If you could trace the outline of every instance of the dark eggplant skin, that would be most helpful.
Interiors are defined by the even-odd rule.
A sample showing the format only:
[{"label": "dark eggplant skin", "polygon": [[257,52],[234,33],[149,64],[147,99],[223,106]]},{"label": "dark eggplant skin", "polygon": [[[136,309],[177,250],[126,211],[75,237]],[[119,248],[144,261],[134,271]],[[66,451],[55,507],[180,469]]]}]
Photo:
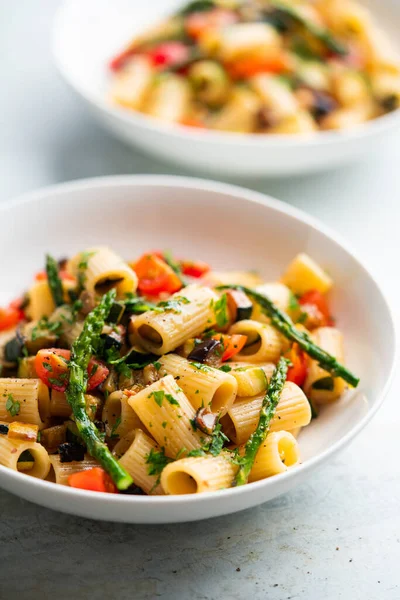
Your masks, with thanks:
[{"label": "dark eggplant skin", "polygon": [[253,305],[251,301],[245,293],[239,290],[227,290],[227,298],[229,313],[233,323],[242,320],[250,319],[252,315],[253,309]]},{"label": "dark eggplant skin", "polygon": [[115,324],[119,324],[122,318],[125,311],[125,307],[124,303],[114,302],[111,308],[108,318],[108,322],[111,323]]},{"label": "dark eggplant skin", "polygon": [[130,495],[146,495],[144,491],[139,487],[134,484],[125,490],[121,490],[120,493]]},{"label": "dark eggplant skin", "polygon": [[23,356],[23,351],[25,344],[26,340],[20,329],[21,328],[17,328],[15,337],[10,340],[5,344],[4,351],[4,356],[6,360],[12,363],[17,363],[18,359]]},{"label": "dark eggplant skin", "polygon": [[112,348],[119,350],[122,348],[122,343],[121,336],[113,332],[109,334],[103,333],[99,336],[102,341],[104,352],[111,349]]},{"label": "dark eggplant skin", "polygon": [[77,443],[71,442],[65,442],[58,447],[58,451],[60,456],[60,462],[62,463],[76,461],[80,461],[84,460],[85,448],[81,445]]},{"label": "dark eggplant skin", "polygon": [[187,359],[194,362],[205,363],[210,356],[220,349],[221,345],[220,341],[211,338],[195,346],[188,356]]}]

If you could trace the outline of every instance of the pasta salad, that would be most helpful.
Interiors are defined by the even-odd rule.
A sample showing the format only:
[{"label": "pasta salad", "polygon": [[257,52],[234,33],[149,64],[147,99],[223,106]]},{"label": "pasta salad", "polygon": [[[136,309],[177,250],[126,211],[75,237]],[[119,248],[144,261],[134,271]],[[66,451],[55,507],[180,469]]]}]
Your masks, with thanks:
[{"label": "pasta salad", "polygon": [[311,134],[321,130],[346,129],[373,119],[398,108],[400,97],[400,61],[385,34],[377,27],[368,11],[359,4],[350,0],[195,0],[150,30],[137,37],[111,61],[111,98],[114,103],[165,121],[197,128],[243,133],[290,134]]},{"label": "pasta salad", "polygon": [[335,326],[326,295],[333,283],[330,277],[309,255],[298,254],[278,281],[266,283],[253,272],[216,272],[205,262],[177,259],[169,252],[148,252],[133,262],[126,262],[107,246],[88,249],[67,260],[58,261],[47,255],[45,271],[40,271],[24,296],[0,311],[0,464],[14,470],[63,485],[100,492],[156,495],[201,493],[242,485],[286,472],[300,462],[297,435],[317,415],[320,405],[337,401],[348,386],[357,386],[359,379],[344,366],[342,333]]}]

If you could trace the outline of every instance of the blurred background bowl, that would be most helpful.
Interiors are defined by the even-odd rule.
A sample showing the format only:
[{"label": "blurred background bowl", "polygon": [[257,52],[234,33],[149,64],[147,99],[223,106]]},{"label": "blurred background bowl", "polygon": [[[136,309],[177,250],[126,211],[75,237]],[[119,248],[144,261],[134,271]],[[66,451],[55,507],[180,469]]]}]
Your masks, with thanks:
[{"label": "blurred background bowl", "polygon": [[[380,144],[400,123],[400,110],[348,130],[320,132],[313,136],[240,134],[200,130],[162,122],[139,113],[112,105],[108,98],[109,75],[108,66],[110,58],[120,51],[134,36],[184,4],[181,0],[168,0],[148,2],[137,0],[66,0],[59,10],[53,28],[53,49],[56,63],[63,77],[84,100],[99,122],[120,139],[160,158],[206,173],[254,177],[292,175],[314,172],[351,162],[367,152],[378,151]],[[361,0],[372,12],[387,34],[396,41],[400,21],[400,3],[396,0]]]}]

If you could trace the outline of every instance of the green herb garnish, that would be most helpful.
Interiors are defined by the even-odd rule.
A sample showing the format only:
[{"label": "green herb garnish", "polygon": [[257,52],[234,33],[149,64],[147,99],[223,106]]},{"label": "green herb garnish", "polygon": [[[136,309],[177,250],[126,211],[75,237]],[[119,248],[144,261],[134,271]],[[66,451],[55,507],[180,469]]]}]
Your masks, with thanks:
[{"label": "green herb garnish", "polygon": [[9,394],[7,398],[6,404],[5,406],[8,413],[13,417],[18,416],[20,411],[20,403],[19,401],[15,401],[13,395]]},{"label": "green herb garnish", "polygon": [[63,289],[61,280],[59,276],[59,269],[57,261],[51,256],[47,254],[46,259],[46,270],[48,283],[54,302],[57,307],[62,305],[64,303],[63,296]]},{"label": "green herb garnish", "polygon": [[214,311],[215,316],[217,325],[221,328],[228,324],[229,320],[227,305],[227,295],[223,294],[218,301],[211,300],[210,306]]}]

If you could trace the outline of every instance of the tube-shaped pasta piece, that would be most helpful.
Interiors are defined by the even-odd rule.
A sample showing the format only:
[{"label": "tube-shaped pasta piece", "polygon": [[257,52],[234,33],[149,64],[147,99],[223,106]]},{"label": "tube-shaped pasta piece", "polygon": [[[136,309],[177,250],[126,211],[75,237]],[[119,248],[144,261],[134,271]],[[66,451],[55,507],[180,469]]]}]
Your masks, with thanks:
[{"label": "tube-shaped pasta piece", "polygon": [[239,23],[218,30],[218,56],[225,62],[233,61],[241,56],[259,52],[269,54],[272,52],[278,52],[281,45],[281,37],[272,26],[267,23]]},{"label": "tube-shaped pasta piece", "polygon": [[29,470],[23,471],[29,475],[41,479],[45,479],[49,473],[50,467],[50,463],[49,456],[45,448],[40,444],[36,442],[29,442],[20,440],[12,439],[5,435],[0,435],[0,464],[13,470],[19,471],[18,461],[23,452],[29,451],[33,459],[33,465]]},{"label": "tube-shaped pasta piece", "polygon": [[125,68],[115,75],[111,90],[111,97],[114,102],[123,106],[136,110],[140,110],[150,89],[154,74],[150,59],[142,55],[138,55],[129,60],[129,62]]},{"label": "tube-shaped pasta piece", "polygon": [[379,111],[375,104],[370,99],[369,101],[349,107],[336,110],[332,112],[321,121],[321,125],[322,129],[347,129],[365,122],[373,118],[378,116]]},{"label": "tube-shaped pasta piece", "polygon": [[268,130],[269,133],[280,134],[307,134],[316,132],[318,129],[316,122],[309,112],[305,110],[298,110],[296,113],[283,117],[281,121],[275,125],[271,126]]},{"label": "tube-shaped pasta piece", "polygon": [[[47,280],[47,278],[34,283],[28,291],[28,296],[29,302],[26,308],[26,313],[28,317],[34,321],[38,321],[43,317],[49,317],[52,315],[56,308]],[[69,301],[67,291],[75,286],[74,281],[63,280],[62,284],[64,292],[64,300]]]},{"label": "tube-shaped pasta piece", "polygon": [[[270,432],[283,430],[288,431],[296,428],[308,425],[311,419],[311,408],[306,396],[300,388],[295,384],[291,382],[286,382],[283,389],[280,400],[270,427]],[[228,437],[238,445],[245,443],[253,432],[255,431],[258,423],[264,394],[252,398],[248,398],[237,400],[228,413],[221,420],[224,431]]]},{"label": "tube-shaped pasta piece", "polygon": [[192,423],[196,412],[172,375],[168,375],[128,399],[130,405],[148,430],[161,447],[165,448],[165,454],[174,459],[178,453],[198,449],[207,438],[203,433],[193,430]]},{"label": "tube-shaped pasta piece", "polygon": [[331,84],[330,75],[330,70],[326,64],[312,60],[300,60],[297,56],[295,60],[296,66],[296,72],[303,83],[315,90],[329,92]]},{"label": "tube-shaped pasta piece", "polygon": [[298,427],[294,429],[289,432],[297,439],[301,431],[302,427]]},{"label": "tube-shaped pasta piece", "polygon": [[380,104],[385,110],[393,110],[400,106],[400,80],[399,76],[383,72],[371,76],[371,84],[374,96]]},{"label": "tube-shaped pasta piece", "polygon": [[216,322],[216,318],[212,303],[218,299],[217,294],[209,288],[196,285],[190,285],[184,289],[183,296],[178,292],[169,299],[177,304],[174,310],[166,310],[160,313],[155,311],[149,311],[134,319],[130,328],[130,334],[137,335],[132,339],[138,339],[140,343],[145,349],[158,355],[162,355],[174,350],[186,340],[201,334],[206,329],[213,326]]},{"label": "tube-shaped pasta piece", "polygon": [[294,436],[290,433],[286,431],[270,432],[258,451],[252,468],[249,477],[249,482],[256,481],[285,472],[289,468],[299,463],[299,451],[298,444]]},{"label": "tube-shaped pasta piece", "polygon": [[209,407],[212,412],[222,415],[226,413],[231,407],[235,400],[237,392],[237,383],[234,377],[230,374],[200,363],[192,363],[178,355],[174,354],[169,354],[162,357],[159,362],[163,365],[160,370],[160,374],[166,373],[171,375],[178,381],[180,386],[192,405],[196,410],[202,407]]},{"label": "tube-shaped pasta piece", "polygon": [[[146,494],[155,495],[160,495],[165,494],[156,475],[149,475],[149,467],[148,458],[151,451],[160,451],[160,447],[156,443],[156,442],[147,435],[140,429],[136,429],[128,434],[131,440],[123,453],[119,459],[120,463],[132,477],[135,484],[141,488]],[[120,441],[114,449],[113,453],[118,455],[122,446]],[[123,443],[125,442],[127,438],[123,438]]]},{"label": "tube-shaped pasta piece", "polygon": [[234,357],[239,361],[255,363],[260,362],[277,362],[283,350],[287,345],[283,337],[275,328],[268,324],[264,324],[257,321],[249,320],[244,320],[236,323],[229,329],[229,334],[239,334],[247,336],[246,346]]},{"label": "tube-shaped pasta piece", "polygon": [[340,104],[345,107],[350,107],[367,102],[370,98],[370,93],[365,79],[360,72],[349,69],[340,69],[333,73],[332,81],[333,85],[333,91]]},{"label": "tube-shaped pasta piece", "polygon": [[[332,375],[320,367],[317,361],[311,359],[309,362],[308,374],[304,386],[305,392],[309,398],[319,404],[324,404],[332,402],[338,399],[343,393],[346,387],[345,381],[338,377],[332,377]],[[335,357],[340,363],[344,364],[343,336],[338,329],[331,327],[322,327],[317,329],[313,332],[312,337],[316,344],[324,350]]]},{"label": "tube-shaped pasta piece", "polygon": [[[62,392],[52,389],[50,397],[50,416],[66,418],[70,416],[72,412],[71,406],[68,402],[65,392]],[[88,415],[91,420],[94,420],[97,412],[102,402],[99,397],[89,394],[85,394],[86,406],[86,410]]]},{"label": "tube-shaped pasta piece", "polygon": [[47,279],[35,283],[31,286],[28,292],[29,303],[27,308],[28,316],[33,320],[39,320],[43,317],[49,317],[54,311],[56,307],[47,281]]},{"label": "tube-shaped pasta piece", "polygon": [[191,93],[191,89],[187,80],[181,76],[174,74],[165,74],[153,85],[146,106],[145,112],[154,117],[171,123],[182,121],[188,114],[190,106]]},{"label": "tube-shaped pasta piece", "polygon": [[70,416],[72,411],[71,407],[67,400],[65,392],[62,392],[52,389],[50,393],[50,412],[51,416],[56,417],[61,417],[66,418]]},{"label": "tube-shaped pasta piece", "polygon": [[49,323],[56,323],[60,325],[57,329],[57,333],[61,338],[62,343],[70,347],[83,330],[83,320],[77,320],[75,315],[73,313],[73,309],[71,305],[63,305],[56,308],[49,319]]},{"label": "tube-shaped pasta piece", "polygon": [[161,475],[161,484],[166,494],[191,494],[214,491],[231,487],[234,481],[238,468],[223,452],[218,456],[192,457],[180,459],[171,463],[164,468]]},{"label": "tube-shaped pasta piece", "polygon": [[38,425],[40,429],[44,428],[50,414],[50,407],[49,390],[45,384],[39,379],[0,378],[0,420],[9,422],[14,421],[29,423]]},{"label": "tube-shaped pasta piece", "polygon": [[118,390],[109,395],[104,405],[102,415],[102,420],[105,424],[107,436],[115,435],[121,437],[125,436],[130,431],[134,429],[143,427],[143,426],[138,416],[128,402],[128,396],[124,394],[122,390]]},{"label": "tube-shaped pasta piece", "polygon": [[294,294],[303,294],[308,291],[314,289],[324,293],[328,292],[333,285],[333,281],[327,274],[311,257],[304,253],[299,253],[288,266],[284,274],[281,279],[281,282],[291,289]]},{"label": "tube-shaped pasta piece", "polygon": [[230,131],[242,133],[249,133],[255,131],[257,124],[257,119],[262,103],[259,97],[251,90],[243,88],[237,88],[232,91],[229,100],[214,118],[210,119],[210,128],[223,131]]},{"label": "tube-shaped pasta piece", "polygon": [[240,285],[252,288],[262,284],[262,278],[257,273],[249,271],[211,271],[205,275],[202,281],[205,285],[210,285],[214,286],[223,285]]},{"label": "tube-shaped pasta piece", "polygon": [[69,476],[75,473],[94,468],[100,466],[98,462],[88,454],[86,454],[84,460],[67,462],[61,463],[59,455],[50,455],[50,461],[54,471],[55,479],[55,483],[63,485],[68,485],[68,480]]},{"label": "tube-shaped pasta piece", "polygon": [[[292,294],[289,288],[284,284],[277,282],[267,283],[255,287],[257,292],[266,296],[281,310],[287,313],[290,313],[290,306]],[[257,303],[254,303],[252,318],[254,320],[264,322],[269,322],[268,318],[262,311],[260,307]]]},{"label": "tube-shaped pasta piece", "polygon": [[299,106],[296,97],[288,86],[278,77],[270,74],[264,73],[250,78],[249,82],[252,88],[261,98],[266,107],[272,111],[274,115],[279,119],[295,114],[299,110]]},{"label": "tube-shaped pasta piece", "polygon": [[98,295],[102,295],[112,288],[116,288],[117,297],[124,299],[127,293],[131,293],[135,292],[138,280],[136,274],[123,259],[107,247],[94,247],[80,253],[71,259],[68,264],[68,269],[84,286],[90,292]]}]

